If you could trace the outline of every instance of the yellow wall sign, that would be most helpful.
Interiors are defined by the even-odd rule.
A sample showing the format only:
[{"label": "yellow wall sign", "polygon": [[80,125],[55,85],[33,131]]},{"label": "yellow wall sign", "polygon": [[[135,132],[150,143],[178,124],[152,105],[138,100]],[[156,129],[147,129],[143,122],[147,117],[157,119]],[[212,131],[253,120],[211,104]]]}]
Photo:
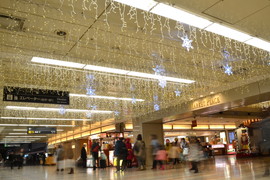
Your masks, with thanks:
[{"label": "yellow wall sign", "polygon": [[202,108],[207,107],[221,103],[221,99],[220,96],[215,96],[211,98],[207,98],[193,102],[192,107],[192,109],[198,109]]}]

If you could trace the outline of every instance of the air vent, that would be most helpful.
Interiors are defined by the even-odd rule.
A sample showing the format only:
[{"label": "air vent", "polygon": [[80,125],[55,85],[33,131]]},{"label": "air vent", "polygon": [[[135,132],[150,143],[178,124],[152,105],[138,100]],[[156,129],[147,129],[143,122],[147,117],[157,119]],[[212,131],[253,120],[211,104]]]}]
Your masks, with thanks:
[{"label": "air vent", "polygon": [[22,31],[23,29],[24,21],[26,20],[22,19],[19,18],[15,17],[14,17],[7,15],[0,14],[0,28],[3,29],[14,31]]}]

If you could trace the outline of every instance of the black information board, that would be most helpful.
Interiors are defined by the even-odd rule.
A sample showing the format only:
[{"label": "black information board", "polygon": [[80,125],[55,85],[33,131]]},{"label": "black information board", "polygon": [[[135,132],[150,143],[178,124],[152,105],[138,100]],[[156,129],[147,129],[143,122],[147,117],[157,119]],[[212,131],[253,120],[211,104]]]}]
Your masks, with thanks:
[{"label": "black information board", "polygon": [[27,130],[27,134],[57,134],[57,131],[55,127],[28,127]]},{"label": "black information board", "polygon": [[69,92],[65,91],[49,90],[40,89],[28,88],[13,87],[9,86],[5,86],[4,88],[3,95],[3,101],[25,102],[39,103],[58,104],[69,105]]}]

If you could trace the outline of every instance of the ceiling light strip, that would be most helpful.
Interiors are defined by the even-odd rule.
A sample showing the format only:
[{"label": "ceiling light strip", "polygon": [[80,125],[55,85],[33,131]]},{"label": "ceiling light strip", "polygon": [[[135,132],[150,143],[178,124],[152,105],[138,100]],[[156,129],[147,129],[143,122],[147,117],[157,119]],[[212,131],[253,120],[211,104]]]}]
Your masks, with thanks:
[{"label": "ceiling light strip", "polygon": [[[123,98],[108,96],[91,95],[79,94],[74,94],[70,93],[69,95],[71,96],[80,97],[93,98],[104,99],[119,100],[129,101],[133,101],[133,99],[131,98]],[[146,100],[140,99],[134,99],[139,102],[145,101]]]},{"label": "ceiling light strip", "polygon": [[[6,106],[6,109],[17,110],[23,110],[40,111],[58,111],[61,109],[57,108],[52,108],[36,107],[32,107],[16,106]],[[68,112],[87,112],[96,113],[100,113],[109,114],[114,112],[112,111],[99,110],[95,110],[79,109],[65,109],[67,113]]]},{"label": "ceiling light strip", "polygon": [[[124,70],[120,69],[106,67],[100,66],[89,65],[85,65],[82,69],[97,71],[110,73],[138,77],[154,79],[160,79],[160,76],[158,75],[146,73],[131,71]],[[45,64],[70,67],[72,67],[67,65],[72,62],[67,62],[68,64],[66,65],[66,61],[57,60],[44,58],[36,57],[32,57],[32,62]],[[165,80],[173,82],[184,83],[190,84],[195,82],[194,80],[190,80],[186,79],[172,77],[162,76]],[[79,68],[75,66],[74,66],[74,68]],[[54,62],[55,60],[55,64]]]},{"label": "ceiling light strip", "polygon": [[35,118],[19,117],[0,117],[0,119],[9,119],[24,120],[49,120],[64,121],[91,121],[91,119],[73,119],[57,118]]},{"label": "ceiling light strip", "polygon": [[49,124],[51,125],[43,124],[0,124],[0,127],[3,126],[7,127],[12,126],[20,126],[24,127],[25,126],[26,127],[35,126],[50,127],[75,127],[75,125],[53,125]]}]

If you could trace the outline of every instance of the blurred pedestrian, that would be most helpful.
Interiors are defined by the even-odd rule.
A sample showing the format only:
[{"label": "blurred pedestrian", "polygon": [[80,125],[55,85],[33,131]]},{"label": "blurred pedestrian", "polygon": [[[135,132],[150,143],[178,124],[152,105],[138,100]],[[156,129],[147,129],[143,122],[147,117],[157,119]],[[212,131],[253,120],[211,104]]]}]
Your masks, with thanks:
[{"label": "blurred pedestrian", "polygon": [[74,174],[74,172],[75,162],[73,158],[74,158],[74,154],[73,152],[71,143],[67,143],[65,146],[65,154],[66,168],[70,168],[70,172],[67,174]]},{"label": "blurred pedestrian", "polygon": [[82,148],[81,151],[81,157],[83,164],[83,168],[86,168],[87,164],[86,166],[87,158],[87,153],[85,148],[86,146],[86,144],[84,143]]},{"label": "blurred pedestrian", "polygon": [[126,160],[127,163],[126,164],[128,168],[132,168],[132,162],[134,155],[133,154],[132,147],[132,143],[131,145],[130,140],[128,137],[125,142],[126,146],[128,152]]},{"label": "blurred pedestrian", "polygon": [[170,158],[172,163],[172,167],[175,168],[175,166],[178,162],[179,164],[180,150],[179,146],[178,146],[175,142],[169,152],[169,158]]},{"label": "blurred pedestrian", "polygon": [[158,141],[157,136],[153,134],[152,136],[151,134],[151,142],[152,156],[153,160],[152,169],[156,169],[157,165],[156,155],[160,145]]},{"label": "blurred pedestrian", "polygon": [[57,171],[62,170],[60,171],[64,171],[64,157],[65,153],[64,155],[64,150],[62,145],[58,145],[57,154]]},{"label": "blurred pedestrian", "polygon": [[145,147],[145,143],[142,139],[142,135],[140,134],[138,134],[137,139],[134,145],[133,149],[134,155],[135,155],[138,162],[138,170],[144,170],[146,169],[145,165],[146,153]]},{"label": "blurred pedestrian", "polygon": [[124,138],[120,138],[116,141],[115,146],[114,156],[118,159],[116,159],[116,167],[117,171],[115,172],[124,171],[125,169],[125,167],[126,163],[125,165],[127,154],[127,149],[125,143],[123,142],[124,140]]},{"label": "blurred pedestrian", "polygon": [[199,172],[198,169],[198,163],[201,159],[203,155],[202,146],[201,146],[199,141],[198,140],[192,139],[189,148],[190,146],[189,150],[189,154],[188,158],[191,163],[192,166],[190,170],[194,170],[194,173],[198,173]]},{"label": "blurred pedestrian", "polygon": [[94,139],[93,142],[91,149],[92,156],[93,160],[93,170],[96,170],[97,166],[98,162],[99,164],[98,159],[98,153],[100,149],[100,146],[97,140]]},{"label": "blurred pedestrian", "polygon": [[156,154],[155,159],[160,166],[161,167],[158,169],[163,170],[165,169],[164,164],[167,159],[167,153],[164,146],[162,145],[160,145],[159,149]]}]

